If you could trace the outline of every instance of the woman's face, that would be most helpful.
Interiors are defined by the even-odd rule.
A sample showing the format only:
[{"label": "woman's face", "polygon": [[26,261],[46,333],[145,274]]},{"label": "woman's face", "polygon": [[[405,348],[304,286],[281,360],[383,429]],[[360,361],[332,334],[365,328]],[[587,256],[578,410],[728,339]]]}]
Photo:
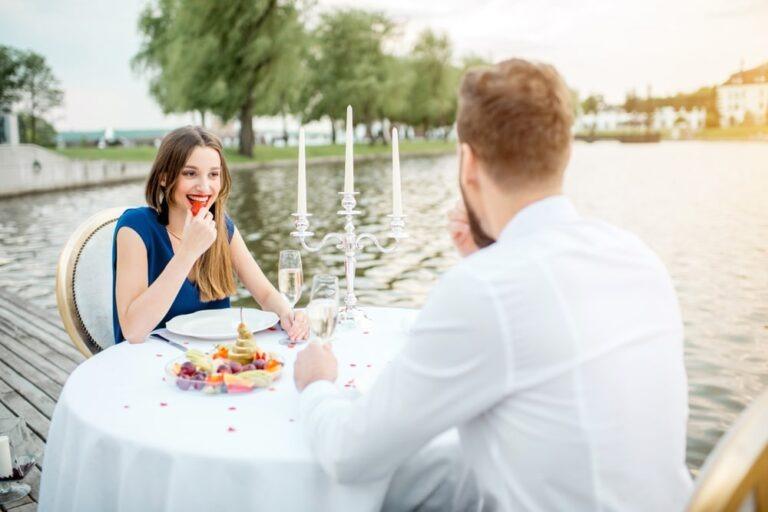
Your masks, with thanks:
[{"label": "woman's face", "polygon": [[192,208],[195,202],[203,203],[199,206],[210,207],[217,198],[222,185],[221,176],[222,172],[220,155],[214,148],[199,146],[193,150],[178,177],[173,195],[173,205],[185,210]]}]

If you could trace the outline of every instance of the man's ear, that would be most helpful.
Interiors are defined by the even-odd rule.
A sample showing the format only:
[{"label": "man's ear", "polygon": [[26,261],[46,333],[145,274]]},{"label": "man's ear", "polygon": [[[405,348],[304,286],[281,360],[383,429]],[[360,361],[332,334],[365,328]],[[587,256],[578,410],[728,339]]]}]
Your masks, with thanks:
[{"label": "man's ear", "polygon": [[469,144],[465,143],[461,143],[460,148],[461,184],[465,187],[471,186],[476,188],[478,177],[478,162],[475,153]]}]

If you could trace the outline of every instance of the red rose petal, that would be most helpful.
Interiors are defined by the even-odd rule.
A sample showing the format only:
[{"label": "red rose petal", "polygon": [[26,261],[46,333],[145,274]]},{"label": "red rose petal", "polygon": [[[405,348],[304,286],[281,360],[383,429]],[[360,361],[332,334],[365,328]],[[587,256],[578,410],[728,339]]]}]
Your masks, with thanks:
[{"label": "red rose petal", "polygon": [[169,405],[165,402],[160,402],[160,407],[166,407]]},{"label": "red rose petal", "polygon": [[156,357],[163,357],[163,355],[159,353],[158,354],[157,352]]},{"label": "red rose petal", "polygon": [[231,411],[235,411],[236,409],[236,407],[235,406],[231,406],[227,409]]},{"label": "red rose petal", "polygon": [[124,405],[123,407],[124,409],[128,409],[131,407],[128,405]]},{"label": "red rose petal", "polygon": [[354,363],[350,363],[350,367],[355,367],[358,366]]},{"label": "red rose petal", "polygon": [[372,364],[367,364],[366,367],[371,368],[372,366]]},{"label": "red rose petal", "polygon": [[276,388],[272,387],[271,387],[267,390],[272,391],[276,391]]},{"label": "red rose petal", "polygon": [[230,426],[227,428],[227,432],[233,433],[237,431],[236,430],[233,426]]}]

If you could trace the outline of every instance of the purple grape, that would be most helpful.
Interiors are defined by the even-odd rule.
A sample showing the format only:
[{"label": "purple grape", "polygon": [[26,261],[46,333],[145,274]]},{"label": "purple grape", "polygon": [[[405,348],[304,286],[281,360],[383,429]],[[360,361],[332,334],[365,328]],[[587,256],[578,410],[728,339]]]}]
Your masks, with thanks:
[{"label": "purple grape", "polygon": [[192,382],[191,380],[184,378],[177,378],[176,383],[177,387],[184,391],[188,390]]},{"label": "purple grape", "polygon": [[222,364],[217,368],[217,372],[220,373],[232,373],[232,371],[229,365],[227,364]]},{"label": "purple grape", "polygon": [[255,365],[251,363],[248,364],[244,365],[243,364],[241,372],[251,371],[256,369]]},{"label": "purple grape", "polygon": [[266,362],[265,361],[261,359],[257,359],[254,363],[255,369],[262,370],[265,368],[266,364]]},{"label": "purple grape", "polygon": [[241,373],[242,369],[242,365],[237,362],[233,361],[229,364],[233,374]]},{"label": "purple grape", "polygon": [[180,370],[180,374],[185,375],[192,375],[197,371],[195,365],[188,361],[182,364]]}]

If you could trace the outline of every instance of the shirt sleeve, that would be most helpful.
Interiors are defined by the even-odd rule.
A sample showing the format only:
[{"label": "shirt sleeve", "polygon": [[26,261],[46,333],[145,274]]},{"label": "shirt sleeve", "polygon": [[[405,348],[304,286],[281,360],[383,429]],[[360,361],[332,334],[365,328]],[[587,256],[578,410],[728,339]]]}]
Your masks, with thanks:
[{"label": "shirt sleeve", "polygon": [[408,457],[437,435],[453,427],[458,426],[486,411],[507,394],[509,338],[499,320],[500,304],[486,283],[457,266],[444,277],[433,290],[412,329],[403,351],[384,369],[369,393],[355,399],[347,398],[336,385],[326,381],[312,383],[300,395],[300,412],[303,426],[311,448],[325,471],[339,483],[365,482],[388,476]]}]

